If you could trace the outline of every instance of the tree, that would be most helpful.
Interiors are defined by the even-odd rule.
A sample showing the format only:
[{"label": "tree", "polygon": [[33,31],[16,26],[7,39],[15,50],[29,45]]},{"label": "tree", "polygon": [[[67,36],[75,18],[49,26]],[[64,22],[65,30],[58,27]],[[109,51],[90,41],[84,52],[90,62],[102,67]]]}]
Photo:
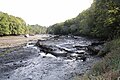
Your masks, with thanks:
[{"label": "tree", "polygon": [[[86,10],[85,10],[82,12],[75,18],[67,20],[64,22],[58,24],[64,24],[58,27],[61,27],[61,31],[62,33],[60,34],[65,34],[82,35],[94,37],[107,39],[107,38],[111,39],[117,37],[119,37],[120,35],[120,3],[119,5],[120,1],[120,0],[94,0],[94,1],[91,6],[91,7]],[[50,28],[47,28],[51,30],[49,31],[55,34],[57,33],[55,32],[59,32],[56,30],[60,28],[54,29],[56,28],[55,25],[51,25],[53,26],[50,26]],[[57,23],[56,25],[58,25]]]},{"label": "tree", "polygon": [[6,13],[0,12],[0,36],[9,35],[15,35],[26,34],[26,33],[28,29],[27,29],[25,21],[21,18],[10,15],[9,15]]}]

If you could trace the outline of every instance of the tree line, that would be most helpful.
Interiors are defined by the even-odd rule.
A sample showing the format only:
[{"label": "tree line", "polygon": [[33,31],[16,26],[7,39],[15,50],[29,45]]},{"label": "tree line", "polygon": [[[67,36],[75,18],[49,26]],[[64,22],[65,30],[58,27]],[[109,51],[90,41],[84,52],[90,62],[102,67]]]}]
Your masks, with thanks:
[{"label": "tree line", "polygon": [[103,38],[110,38],[119,37],[120,35],[120,12],[119,14],[120,10],[120,3],[119,5],[120,1],[118,0],[94,0],[92,4],[91,3],[91,7],[86,10],[85,10],[82,12],[76,17],[72,19],[66,20],[66,21],[61,23],[57,23],[51,26],[47,29],[47,32],[51,34],[68,35],[68,34],[77,35],[81,35],[94,37]]},{"label": "tree line", "polygon": [[9,15],[6,13],[0,12],[0,36],[13,35],[29,34],[35,34],[46,33],[46,27],[45,27],[38,25],[26,25],[26,23],[22,18],[13,16],[14,15]]},{"label": "tree line", "polygon": [[103,48],[95,55],[102,57],[103,57],[101,61],[96,63],[93,67],[91,71],[85,75],[84,75],[82,80],[86,79],[90,80],[93,78],[89,78],[92,76],[95,79],[110,80],[117,80],[120,76],[120,0],[94,0],[94,1],[91,6],[91,7],[86,10],[85,10],[76,17],[72,19],[66,20],[66,21],[61,23],[57,23],[49,27],[47,31],[48,33],[52,34],[65,35],[63,34],[69,35],[67,34],[77,35],[81,35],[93,37],[98,38],[102,38],[107,40],[106,44],[105,42]]},{"label": "tree line", "polygon": [[27,26],[29,30],[28,29],[29,33],[30,34],[32,35],[37,34],[45,34],[47,29],[45,26],[41,26],[37,24],[35,25],[27,25]]}]

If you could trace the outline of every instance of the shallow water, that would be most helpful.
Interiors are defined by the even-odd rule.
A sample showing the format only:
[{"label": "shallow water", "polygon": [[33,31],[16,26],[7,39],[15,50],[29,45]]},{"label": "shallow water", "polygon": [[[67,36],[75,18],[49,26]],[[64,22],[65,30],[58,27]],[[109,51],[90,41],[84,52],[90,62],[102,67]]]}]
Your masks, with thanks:
[{"label": "shallow water", "polygon": [[[29,42],[27,45],[20,49],[15,52],[16,53],[17,53],[21,50],[24,50],[19,53],[21,53],[25,54],[27,49],[27,51],[28,53],[34,55],[29,58],[24,59],[21,61],[22,60],[17,60],[12,62],[3,64],[6,68],[6,64],[9,68],[9,66],[12,66],[16,68],[16,69],[6,71],[2,73],[0,73],[0,80],[73,80],[73,77],[76,75],[80,75],[84,73],[85,73],[90,70],[92,65],[98,61],[98,58],[92,57],[94,56],[89,56],[84,63],[82,60],[77,60],[73,58],[74,59],[68,59],[65,57],[57,57],[49,53],[50,54],[47,54],[43,52],[40,51],[38,47],[37,47],[33,45],[37,42]],[[43,43],[45,44],[60,47],[64,48],[69,50],[78,51],[74,46],[79,46],[79,45],[83,46],[87,46],[91,44],[91,40],[86,39],[81,37],[77,37],[77,39],[74,39],[70,37],[65,38],[64,36],[63,38],[55,39],[48,40]],[[15,67],[15,65],[20,65],[19,67]],[[34,44],[29,44],[29,43],[33,43]],[[1,68],[3,68],[3,66],[0,67]],[[58,49],[57,51],[59,51]]]}]

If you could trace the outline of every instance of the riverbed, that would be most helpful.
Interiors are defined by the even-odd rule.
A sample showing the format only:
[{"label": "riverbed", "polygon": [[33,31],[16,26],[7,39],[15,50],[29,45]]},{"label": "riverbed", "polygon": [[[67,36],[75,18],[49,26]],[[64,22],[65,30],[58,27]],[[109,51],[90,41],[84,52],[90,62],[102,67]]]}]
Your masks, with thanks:
[{"label": "riverbed", "polygon": [[[4,50],[0,52],[5,52],[5,56],[3,54],[0,58],[0,80],[73,80],[74,76],[81,75],[88,72],[95,63],[100,60],[98,57],[93,56],[89,55],[90,53],[86,51],[87,50],[83,47],[79,49],[78,50],[78,46],[89,46],[94,40],[89,39],[81,37],[75,36],[77,37],[67,36],[62,36],[60,37],[56,37],[58,38],[53,37],[47,40],[42,41],[45,45],[50,46],[56,46],[55,49],[56,53],[61,51],[57,49],[56,48],[57,47],[67,50],[71,51],[69,52],[65,52],[70,55],[76,54],[74,53],[77,52],[77,53],[82,51],[86,52],[83,54],[88,56],[86,56],[86,60],[84,61],[81,59],[76,59],[76,57],[74,56],[70,57],[66,56],[57,56],[50,53],[46,53],[43,51],[42,51],[41,47],[37,46],[36,47],[37,40],[30,41],[23,45],[7,49],[8,48],[2,49],[0,49],[0,50]],[[75,47],[76,45],[77,47],[77,48]],[[51,47],[53,48],[55,47]],[[6,52],[4,51],[8,51]]]}]

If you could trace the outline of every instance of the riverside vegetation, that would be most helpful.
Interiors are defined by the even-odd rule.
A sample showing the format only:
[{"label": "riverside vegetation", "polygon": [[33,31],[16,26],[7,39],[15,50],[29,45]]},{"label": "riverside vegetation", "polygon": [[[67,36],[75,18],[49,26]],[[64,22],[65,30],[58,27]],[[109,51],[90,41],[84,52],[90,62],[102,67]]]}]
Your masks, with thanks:
[{"label": "riverside vegetation", "polygon": [[89,73],[82,77],[78,78],[79,79],[88,80],[97,79],[101,80],[105,79],[110,80],[116,80],[119,76],[120,78],[120,0],[94,0],[90,8],[86,10],[81,13],[75,18],[67,20],[66,21],[61,23],[57,23],[49,27],[47,31],[49,32],[47,33],[62,35],[70,35],[68,34],[75,35],[85,36],[97,38],[104,40],[106,40],[106,43],[104,44],[104,48],[99,52],[95,55],[102,57],[103,59],[103,60],[93,66],[93,68]]},{"label": "riverside vegetation", "polygon": [[8,15],[7,13],[0,12],[0,36],[16,35],[27,34],[36,34],[45,33],[46,31],[46,27],[41,26],[37,24],[35,25],[26,25],[26,23],[22,18],[13,16],[12,15]]},{"label": "riverside vegetation", "polygon": [[[64,21],[66,22],[58,23],[54,24],[47,28],[47,32],[45,27],[44,31],[48,33],[58,35],[72,35],[85,36],[97,38],[104,40],[106,40],[106,43],[104,43],[104,48],[96,54],[98,56],[103,58],[103,60],[94,65],[91,71],[83,76],[77,77],[75,78],[77,79],[90,80],[93,78],[112,80],[116,80],[119,76],[120,78],[120,0],[94,0],[90,8],[89,8],[81,13],[75,18]],[[6,35],[14,35],[30,33],[38,33],[34,30],[39,30],[41,29],[36,29],[30,26],[31,25],[26,26],[26,24],[24,20],[20,18],[9,15],[5,13],[0,12],[0,34],[1,36]],[[44,27],[41,28],[43,29]],[[42,31],[44,30],[40,30]],[[34,32],[31,32],[32,31]]]}]

